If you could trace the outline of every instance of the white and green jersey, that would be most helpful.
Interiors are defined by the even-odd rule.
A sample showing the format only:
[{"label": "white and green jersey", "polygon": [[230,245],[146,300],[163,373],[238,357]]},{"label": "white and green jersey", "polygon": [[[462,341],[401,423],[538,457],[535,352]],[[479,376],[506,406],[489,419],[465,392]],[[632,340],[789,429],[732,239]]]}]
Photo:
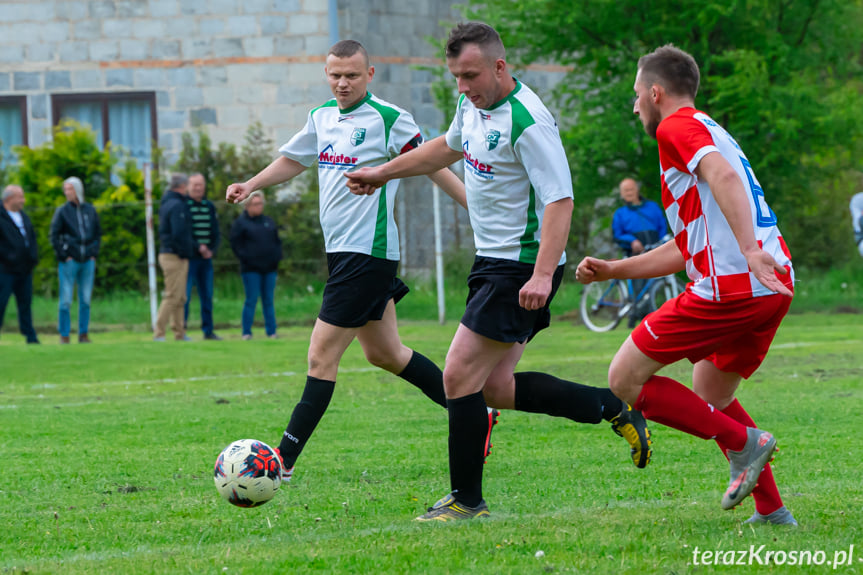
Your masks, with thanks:
[{"label": "white and green jersey", "polygon": [[419,145],[422,141],[419,129],[408,112],[367,93],[361,101],[348,109],[340,109],[335,98],[310,111],[305,127],[278,150],[282,155],[308,167],[317,161],[319,181],[319,214],[327,252],[354,252],[390,260],[399,260],[398,232],[393,216],[394,203],[399,184],[398,180],[392,180],[369,196],[353,195],[346,186],[345,172],[367,166],[377,166]]},{"label": "white and green jersey", "polygon": [[[478,255],[535,264],[538,251],[545,206],[561,199],[573,197],[571,176],[557,126],[551,114],[533,91],[516,80],[516,87],[510,94],[487,110],[477,109],[464,95],[460,98],[455,116],[446,134],[447,145],[463,152],[468,209]],[[565,252],[559,262],[565,264]]]}]

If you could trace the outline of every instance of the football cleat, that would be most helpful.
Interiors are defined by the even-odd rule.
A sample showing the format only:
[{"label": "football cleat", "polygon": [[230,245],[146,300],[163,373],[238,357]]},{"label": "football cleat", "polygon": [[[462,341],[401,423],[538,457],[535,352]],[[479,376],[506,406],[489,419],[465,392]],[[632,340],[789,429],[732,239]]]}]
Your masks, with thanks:
[{"label": "football cleat", "polygon": [[755,487],[759,476],[763,468],[771,459],[776,448],[776,440],[770,433],[751,427],[747,427],[747,440],[742,451],[727,450],[727,454],[730,465],[730,483],[722,498],[721,505],[724,510],[732,509],[748,496]]},{"label": "football cleat", "polygon": [[650,433],[645,420],[641,412],[633,408],[623,401],[623,408],[620,413],[611,420],[612,430],[619,436],[623,437],[630,444],[632,461],[639,469],[647,466],[652,455]]},{"label": "football cleat", "polygon": [[494,408],[487,408],[488,418],[488,430],[484,445],[484,449],[483,462],[486,463],[486,458],[490,455],[491,449],[493,446],[490,440],[493,428],[498,422],[498,419],[500,415],[500,411]]},{"label": "football cleat", "polygon": [[783,525],[797,528],[798,524],[789,510],[784,505],[775,511],[767,515],[762,515],[757,511],[748,519],[743,524],[762,524]]},{"label": "football cleat", "polygon": [[490,514],[486,503],[483,499],[477,507],[470,507],[459,502],[455,498],[452,493],[450,493],[430,507],[426,513],[416,518],[417,521],[440,521],[444,522],[448,521],[461,520],[484,517],[488,517]]},{"label": "football cleat", "polygon": [[291,480],[294,466],[287,468],[284,463],[280,452],[279,448],[274,448],[279,460],[282,473],[281,476],[281,482],[288,482]]}]

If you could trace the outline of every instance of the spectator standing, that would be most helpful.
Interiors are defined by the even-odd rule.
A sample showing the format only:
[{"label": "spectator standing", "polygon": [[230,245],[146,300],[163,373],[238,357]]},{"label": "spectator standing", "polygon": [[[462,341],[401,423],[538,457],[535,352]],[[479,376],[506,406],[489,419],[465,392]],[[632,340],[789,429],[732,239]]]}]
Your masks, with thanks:
[{"label": "spectator standing", "polygon": [[186,299],[184,307],[184,325],[187,325],[192,288],[196,285],[200,304],[201,326],[205,340],[222,340],[214,333],[213,314],[213,290],[214,276],[212,262],[220,243],[220,232],[214,204],[205,198],[206,182],[203,174],[197,173],[189,177],[188,204],[191,220],[191,226],[195,249],[189,263],[188,279],[186,286]]},{"label": "spectator standing", "polygon": [[71,317],[70,312],[75,286],[77,285],[79,305],[78,320],[78,343],[90,343],[89,333],[90,307],[95,274],[95,262],[100,250],[102,232],[98,215],[94,207],[84,201],[84,185],[78,177],[69,177],[63,183],[63,191],[67,202],[55,210],[50,229],[50,239],[58,261],[59,297],[59,309],[58,328],[61,344],[70,344]]},{"label": "spectator standing", "polygon": [[27,343],[38,344],[38,339],[32,323],[31,302],[32,298],[32,272],[38,261],[38,248],[35,233],[30,219],[23,211],[25,200],[23,189],[15,185],[9,185],[2,191],[2,200],[3,208],[0,212],[0,327],[2,327],[6,306],[10,297],[13,293],[16,299],[20,332],[26,337]]},{"label": "spectator standing", "polygon": [[187,200],[188,177],[184,174],[172,174],[169,191],[163,196],[159,211],[159,235],[160,245],[158,262],[163,273],[165,288],[158,313],[154,336],[154,341],[165,341],[166,326],[170,322],[176,341],[191,341],[185,332],[183,313],[186,296],[186,286],[190,259],[194,253],[194,244]]},{"label": "spectator standing", "polygon": [[276,338],[276,324],[274,308],[274,291],[279,263],[282,258],[282,246],[274,220],[263,214],[265,202],[263,194],[257,190],[250,195],[244,211],[233,224],[230,235],[230,244],[241,263],[241,274],[245,292],[245,299],[242,315],[242,339],[247,340],[252,338],[251,330],[258,299],[261,299],[265,324],[266,335],[271,338]]}]

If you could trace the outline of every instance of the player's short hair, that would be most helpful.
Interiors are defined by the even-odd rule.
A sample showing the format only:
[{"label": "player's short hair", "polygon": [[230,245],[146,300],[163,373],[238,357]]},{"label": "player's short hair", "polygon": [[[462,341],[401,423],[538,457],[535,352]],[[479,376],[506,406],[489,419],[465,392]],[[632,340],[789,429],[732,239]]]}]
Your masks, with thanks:
[{"label": "player's short hair", "polygon": [[451,30],[446,45],[446,58],[457,58],[466,44],[474,44],[478,46],[483,54],[492,61],[505,58],[505,49],[499,34],[493,27],[481,22],[460,23]]},{"label": "player's short hair", "polygon": [[687,96],[694,99],[698,91],[700,80],[700,74],[698,66],[694,58],[689,54],[671,44],[667,44],[641,57],[638,61],[638,68],[641,73],[641,80],[648,85],[657,84],[662,85],[669,94],[676,96]]},{"label": "player's short hair", "polygon": [[359,52],[363,55],[364,60],[367,67],[369,66],[369,54],[360,42],[353,40],[342,40],[333,45],[328,52],[327,56],[331,55],[338,58],[348,58]]}]

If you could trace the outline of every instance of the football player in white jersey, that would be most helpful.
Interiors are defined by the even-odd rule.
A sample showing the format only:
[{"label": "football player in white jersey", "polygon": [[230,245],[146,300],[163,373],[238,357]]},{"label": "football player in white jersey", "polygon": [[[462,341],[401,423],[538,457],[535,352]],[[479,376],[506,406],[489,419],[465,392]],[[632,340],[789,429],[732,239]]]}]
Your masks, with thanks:
[{"label": "football player in white jersey", "polygon": [[417,520],[447,521],[489,515],[482,493],[484,421],[487,407],[549,414],[587,423],[612,422],[612,429],[628,441],[633,462],[643,468],[649,461],[649,434],[643,417],[604,388],[589,387],[537,372],[513,373],[530,338],[550,324],[549,305],[561,281],[573,204],[571,176],[556,123],[539,98],[509,73],[502,41],[493,27],[472,21],[453,28],[447,43],[447,63],[462,95],[448,133],[427,143],[416,151],[382,165],[348,173],[349,187],[357,194],[371,193],[396,178],[427,173],[464,159],[467,205],[478,253],[468,279],[469,294],[466,309],[448,352],[444,374],[449,420],[450,492]]},{"label": "football player in white jersey", "polygon": [[[662,199],[675,241],[635,258],[608,262],[587,256],[578,266],[575,277],[582,283],[610,279],[659,277],[685,269],[691,281],[686,291],[646,318],[622,345],[609,368],[609,385],[616,394],[642,411],[645,417],[705,439],[714,439],[730,461],[731,479],[720,506],[730,510],[753,492],[756,510],[749,523],[797,524],[782,502],[769,465],[776,443],[771,433],[760,431],[734,396],[742,378],[748,378],[762,363],[779,325],[790,305],[793,287],[791,257],[748,159],[732,136],[693,104],[701,77],[693,56],[668,44],[639,59],[634,108],[648,134],[657,139],[662,175]],[[662,367],[686,358],[693,363],[693,391],[669,377],[655,375]]]},{"label": "football player in white jersey", "polygon": [[[329,274],[319,315],[312,331],[308,353],[308,371],[303,395],[293,412],[278,449],[283,463],[283,479],[290,480],[295,462],[327,408],[333,394],[340,358],[356,336],[369,362],[407,380],[438,404],[446,408],[442,372],[431,360],[405,346],[399,338],[395,305],[409,290],[397,276],[399,242],[392,211],[398,182],[370,198],[359,198],[345,189],[341,173],[361,165],[376,165],[402,153],[407,153],[423,142],[419,130],[409,113],[373,96],[366,87],[375,75],[366,51],[358,41],[344,40],[334,45],[327,55],[325,73],[334,98],[310,112],[305,127],[280,149],[280,156],[248,182],[231,184],[226,191],[227,202],[244,202],[254,191],[288,181],[317,161],[320,187],[320,217],[326,246]],[[429,177],[460,204],[465,205],[463,183],[447,168]],[[497,413],[487,412],[486,440]]]}]

